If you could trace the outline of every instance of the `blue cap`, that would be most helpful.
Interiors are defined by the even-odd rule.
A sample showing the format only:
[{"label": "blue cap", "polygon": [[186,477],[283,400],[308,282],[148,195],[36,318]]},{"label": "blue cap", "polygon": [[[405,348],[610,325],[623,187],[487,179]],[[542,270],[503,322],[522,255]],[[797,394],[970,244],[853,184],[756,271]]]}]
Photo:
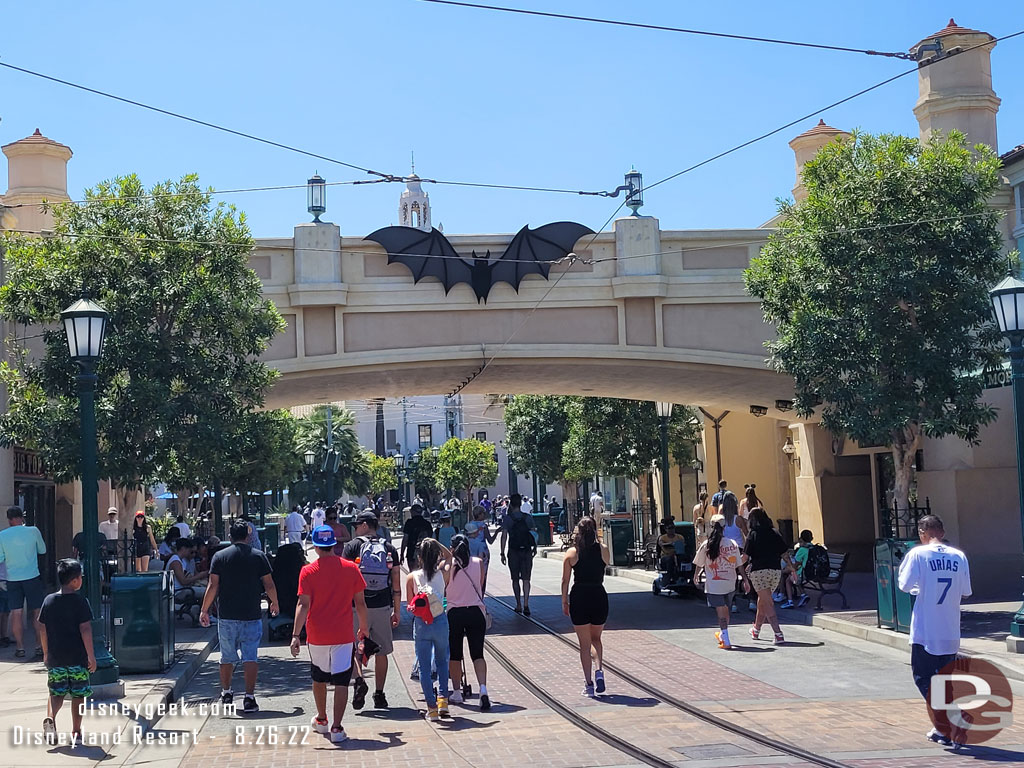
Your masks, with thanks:
[{"label": "blue cap", "polygon": [[312,534],[312,542],[315,547],[331,547],[335,546],[337,542],[333,528],[327,525],[323,525],[315,528]]}]

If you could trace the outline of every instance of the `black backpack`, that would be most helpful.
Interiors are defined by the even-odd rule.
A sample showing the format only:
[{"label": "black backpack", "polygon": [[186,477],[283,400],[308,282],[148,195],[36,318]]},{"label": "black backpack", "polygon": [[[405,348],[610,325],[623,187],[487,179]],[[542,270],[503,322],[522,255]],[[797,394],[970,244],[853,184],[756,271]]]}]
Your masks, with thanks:
[{"label": "black backpack", "polygon": [[535,541],[530,531],[528,523],[525,515],[521,515],[517,517],[513,516],[509,532],[509,548],[517,550],[532,550],[535,546]]},{"label": "black backpack", "polygon": [[831,567],[827,550],[823,546],[815,544],[811,546],[808,555],[804,568],[803,573],[804,578],[809,581],[819,582],[828,578],[831,571]]}]

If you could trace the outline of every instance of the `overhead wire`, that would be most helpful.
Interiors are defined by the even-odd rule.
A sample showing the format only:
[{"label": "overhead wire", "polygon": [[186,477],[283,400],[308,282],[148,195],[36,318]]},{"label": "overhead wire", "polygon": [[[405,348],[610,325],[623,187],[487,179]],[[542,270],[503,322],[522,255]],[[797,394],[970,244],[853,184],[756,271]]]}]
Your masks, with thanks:
[{"label": "overhead wire", "polygon": [[904,52],[887,52],[875,50],[789,40],[731,33],[725,33],[653,24],[626,21],[576,15],[467,2],[456,0],[419,0],[427,3],[539,17],[588,22],[598,24],[686,34],[753,42],[853,53],[900,59],[912,59],[911,55]]}]

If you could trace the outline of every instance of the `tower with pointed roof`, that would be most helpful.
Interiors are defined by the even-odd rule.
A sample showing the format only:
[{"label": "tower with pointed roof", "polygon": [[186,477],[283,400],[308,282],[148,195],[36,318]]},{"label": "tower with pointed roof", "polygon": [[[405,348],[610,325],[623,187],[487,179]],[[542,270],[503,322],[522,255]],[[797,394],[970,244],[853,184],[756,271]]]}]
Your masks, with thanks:
[{"label": "tower with pointed roof", "polygon": [[429,232],[432,228],[429,196],[422,188],[420,177],[415,174],[415,167],[413,162],[411,175],[407,178],[406,189],[401,193],[399,208],[399,225],[416,228]]}]

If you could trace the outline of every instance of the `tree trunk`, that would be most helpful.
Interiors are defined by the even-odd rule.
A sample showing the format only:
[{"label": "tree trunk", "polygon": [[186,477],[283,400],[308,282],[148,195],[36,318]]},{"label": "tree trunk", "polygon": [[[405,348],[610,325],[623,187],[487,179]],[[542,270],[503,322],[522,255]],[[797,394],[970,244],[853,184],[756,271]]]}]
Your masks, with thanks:
[{"label": "tree trunk", "polygon": [[920,442],[920,433],[918,425],[912,424],[905,429],[894,434],[894,441],[892,447],[892,452],[894,463],[894,502],[898,510],[906,510],[910,508],[910,491],[916,455]]}]

